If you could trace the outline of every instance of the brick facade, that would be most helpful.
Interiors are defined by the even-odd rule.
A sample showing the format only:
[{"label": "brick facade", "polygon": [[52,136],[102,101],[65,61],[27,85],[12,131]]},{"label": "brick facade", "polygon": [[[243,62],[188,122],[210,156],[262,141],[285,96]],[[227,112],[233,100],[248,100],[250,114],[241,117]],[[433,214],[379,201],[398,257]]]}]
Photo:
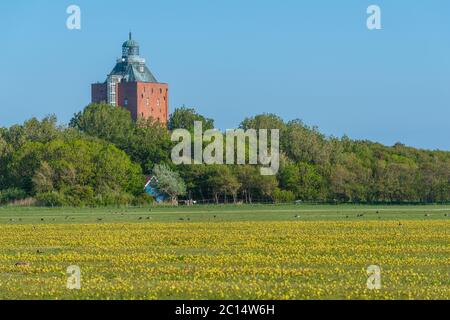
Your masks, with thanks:
[{"label": "brick facade", "polygon": [[[132,40],[130,35],[130,39],[122,45],[123,53],[122,59],[118,60],[116,65],[112,72],[108,75],[107,82],[92,84],[91,89],[91,99],[92,103],[100,103],[105,102],[119,107],[123,107],[130,111],[132,117],[135,121],[140,118],[150,119],[151,118],[164,124],[168,123],[168,107],[169,93],[168,84],[157,82],[154,77],[145,65],[145,60],[139,56],[139,47],[136,41]],[[115,93],[112,89],[113,95],[107,89],[113,87],[109,84],[115,85]]]},{"label": "brick facade", "polygon": [[107,102],[107,87],[106,83],[97,83],[91,85],[91,99],[92,103],[103,103]]},{"label": "brick facade", "polygon": [[133,119],[144,118],[146,119],[151,118],[162,123],[167,123],[168,117],[168,84],[156,83],[128,82],[118,84],[117,105],[125,107],[131,114]]}]

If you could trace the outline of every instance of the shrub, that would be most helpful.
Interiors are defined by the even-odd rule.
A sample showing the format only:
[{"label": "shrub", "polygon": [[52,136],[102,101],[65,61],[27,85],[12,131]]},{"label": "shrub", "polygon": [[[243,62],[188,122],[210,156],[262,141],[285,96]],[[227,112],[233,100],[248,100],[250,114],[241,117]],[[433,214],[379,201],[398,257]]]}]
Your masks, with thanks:
[{"label": "shrub", "polygon": [[295,200],[295,196],[293,192],[291,191],[282,190],[278,188],[276,188],[273,195],[274,202],[279,203],[289,203],[294,201]]},{"label": "shrub", "polygon": [[150,205],[154,203],[155,202],[154,198],[149,195],[145,193],[140,195],[139,195],[134,198],[133,203],[134,206],[141,206]]},{"label": "shrub", "polygon": [[6,204],[13,201],[20,200],[27,198],[27,193],[24,191],[20,189],[16,188],[9,188],[11,189],[7,189],[0,191],[0,204]]},{"label": "shrub", "polygon": [[130,194],[114,190],[109,189],[105,189],[96,196],[96,204],[100,206],[105,206],[114,205],[119,206],[126,205],[130,205],[133,203],[134,197]]},{"label": "shrub", "polygon": [[91,206],[95,206],[94,189],[90,186],[86,186],[77,185],[66,188],[62,191],[68,205],[76,207]]},{"label": "shrub", "polygon": [[39,206],[54,207],[60,207],[67,206],[67,202],[64,196],[58,192],[48,192],[46,193],[41,193],[36,195],[36,201]]}]

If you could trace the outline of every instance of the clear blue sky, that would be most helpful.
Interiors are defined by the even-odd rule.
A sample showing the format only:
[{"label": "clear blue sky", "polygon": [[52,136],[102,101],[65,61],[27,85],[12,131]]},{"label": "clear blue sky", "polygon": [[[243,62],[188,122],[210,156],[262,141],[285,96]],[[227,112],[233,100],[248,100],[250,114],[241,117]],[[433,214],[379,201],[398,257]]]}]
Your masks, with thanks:
[{"label": "clear blue sky", "polygon": [[[414,1],[370,0],[311,0],[307,1],[289,0],[168,0],[160,1],[42,0],[30,1],[17,0],[0,2],[1,66],[0,87],[0,127],[20,123],[33,116],[41,117],[54,112],[63,124],[68,122],[72,115],[90,102],[90,83],[104,80],[121,53],[121,45],[131,30],[141,46],[141,52],[157,79],[170,84],[170,110],[182,105],[195,106],[199,112],[215,119],[218,129],[235,128],[244,117],[271,111],[286,119],[300,118],[310,125],[317,125],[322,132],[339,136],[346,134],[352,138],[373,140],[391,145],[398,141],[421,148],[450,150],[450,2],[446,0]],[[366,27],[366,8],[371,4],[378,4],[382,10],[382,31],[369,31]],[[82,12],[82,31],[71,31],[66,28],[66,8],[71,4],[80,5]]]}]

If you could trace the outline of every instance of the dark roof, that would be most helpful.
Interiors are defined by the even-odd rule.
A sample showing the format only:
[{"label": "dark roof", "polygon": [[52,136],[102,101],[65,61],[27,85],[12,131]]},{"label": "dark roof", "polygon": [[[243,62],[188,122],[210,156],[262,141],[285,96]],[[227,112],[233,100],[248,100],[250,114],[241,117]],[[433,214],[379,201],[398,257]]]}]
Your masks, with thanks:
[{"label": "dark roof", "polygon": [[137,41],[133,40],[127,40],[127,41],[123,43],[122,47],[139,47],[139,45]]},{"label": "dark roof", "polygon": [[[110,74],[110,75],[114,75],[121,76],[128,82],[139,82],[156,83],[158,82],[149,69],[144,65],[137,63],[129,63],[125,61],[121,62],[118,62]],[[141,67],[143,68],[142,73],[141,71]]]},{"label": "dark roof", "polygon": [[133,33],[129,32],[129,39],[123,43],[122,47],[139,47],[139,46],[138,42],[132,39],[132,34]]},{"label": "dark roof", "polygon": [[137,41],[133,40],[130,32],[128,40],[123,43],[122,47],[129,50],[123,50],[123,55],[122,59],[118,60],[115,66],[109,75],[110,76],[118,76],[122,78],[122,81],[129,82],[139,82],[156,83],[158,82],[150,71],[145,64],[145,59],[142,59],[139,55],[139,45]]},{"label": "dark roof", "polygon": [[145,82],[156,83],[158,82],[151,72],[150,71],[144,64],[143,68],[143,72],[140,72],[140,67],[132,63],[129,74],[129,80],[127,81],[140,82]]}]

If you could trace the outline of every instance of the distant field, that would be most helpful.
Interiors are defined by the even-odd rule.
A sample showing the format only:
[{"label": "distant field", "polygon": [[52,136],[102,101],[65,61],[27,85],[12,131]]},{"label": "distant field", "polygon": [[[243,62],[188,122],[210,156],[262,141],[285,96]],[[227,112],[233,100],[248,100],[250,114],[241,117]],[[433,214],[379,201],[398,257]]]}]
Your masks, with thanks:
[{"label": "distant field", "polygon": [[0,224],[35,223],[68,223],[111,222],[138,222],[144,220],[148,220],[156,222],[177,222],[184,221],[189,222],[240,221],[296,221],[300,220],[310,221],[333,220],[341,221],[354,220],[429,220],[444,219],[450,216],[450,205],[446,206],[431,205],[427,206],[393,206],[331,205],[245,205],[239,206],[223,205],[221,206],[166,207],[136,208],[80,208],[26,208],[0,207]]},{"label": "distant field", "polygon": [[[7,299],[92,299],[335,299],[412,299],[450,299],[450,206],[275,206],[256,205],[252,206],[222,206],[80,209],[0,208],[0,298]],[[366,268],[370,265],[379,265],[382,270],[382,288],[378,291],[368,290]],[[82,271],[81,290],[67,290],[66,267],[77,264]],[[23,266],[16,266],[16,262],[22,262]]]}]

